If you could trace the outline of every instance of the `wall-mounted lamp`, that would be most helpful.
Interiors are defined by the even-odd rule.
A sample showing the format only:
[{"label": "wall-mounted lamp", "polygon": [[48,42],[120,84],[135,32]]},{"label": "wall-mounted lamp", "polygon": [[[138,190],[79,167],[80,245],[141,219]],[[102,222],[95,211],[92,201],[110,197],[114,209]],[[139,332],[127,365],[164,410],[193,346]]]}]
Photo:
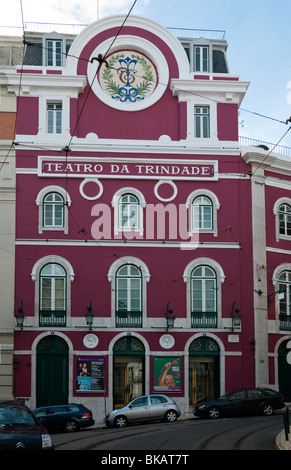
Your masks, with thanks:
[{"label": "wall-mounted lamp", "polygon": [[232,320],[232,331],[235,329],[240,329],[241,325],[241,320],[240,311],[238,308],[238,303],[236,302],[234,302],[232,306],[232,310],[231,314]]},{"label": "wall-mounted lamp", "polygon": [[21,328],[21,330],[23,329],[24,321],[25,317],[26,318],[23,312],[23,303],[21,300],[20,303],[19,307],[15,316],[16,322],[16,326]]},{"label": "wall-mounted lamp", "polygon": [[170,302],[168,302],[167,307],[166,317],[167,325],[167,332],[169,328],[173,328],[174,327],[174,323],[176,318],[173,316],[169,316],[173,314],[173,310],[171,306]]},{"label": "wall-mounted lamp", "polygon": [[93,322],[94,316],[92,309],[92,306],[91,301],[90,299],[89,306],[88,308],[87,306],[87,312],[85,313],[86,323],[88,327],[89,325],[90,330],[91,330]]}]

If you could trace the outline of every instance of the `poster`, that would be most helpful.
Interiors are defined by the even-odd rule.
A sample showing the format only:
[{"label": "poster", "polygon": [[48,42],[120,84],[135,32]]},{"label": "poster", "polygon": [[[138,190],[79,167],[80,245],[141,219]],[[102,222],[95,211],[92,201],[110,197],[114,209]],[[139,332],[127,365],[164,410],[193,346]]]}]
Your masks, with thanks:
[{"label": "poster", "polygon": [[181,373],[181,358],[174,356],[172,357],[154,357],[154,362],[153,366],[154,374],[154,382],[153,387],[154,391],[173,392],[182,392]]},{"label": "poster", "polygon": [[105,392],[105,356],[93,356],[91,357],[85,356],[81,357],[77,357],[77,392]]}]

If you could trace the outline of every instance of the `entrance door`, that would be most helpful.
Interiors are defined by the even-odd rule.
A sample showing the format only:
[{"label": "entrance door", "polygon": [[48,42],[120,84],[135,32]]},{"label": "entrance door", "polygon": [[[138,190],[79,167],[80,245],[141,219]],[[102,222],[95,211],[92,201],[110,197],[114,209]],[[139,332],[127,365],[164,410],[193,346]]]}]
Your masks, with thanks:
[{"label": "entrance door", "polygon": [[213,400],[215,397],[215,377],[214,373],[215,359],[211,358],[196,357],[194,358],[190,358],[189,363],[189,403],[191,407],[203,402]]},{"label": "entrance door", "polygon": [[220,369],[219,365],[220,361],[220,353],[218,344],[213,339],[202,336],[193,341],[190,345],[189,350],[189,406],[194,407],[199,403],[201,403],[212,400],[219,396],[220,392]]},{"label": "entrance door", "polygon": [[42,339],[39,343],[37,347],[36,378],[36,406],[64,404],[68,403],[68,347],[66,342],[61,338],[55,335],[51,335]]},{"label": "entrance door", "polygon": [[144,393],[144,348],[142,343],[136,338],[131,336],[123,337],[114,345],[113,374],[113,402],[114,408],[119,408],[125,405],[134,398],[138,397]]}]

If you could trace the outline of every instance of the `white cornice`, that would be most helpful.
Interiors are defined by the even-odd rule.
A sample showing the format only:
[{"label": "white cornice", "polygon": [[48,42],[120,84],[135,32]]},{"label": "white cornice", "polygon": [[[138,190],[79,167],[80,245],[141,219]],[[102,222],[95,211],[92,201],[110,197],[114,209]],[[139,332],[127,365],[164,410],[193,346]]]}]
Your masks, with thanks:
[{"label": "white cornice", "polygon": [[[87,83],[87,78],[84,76],[78,76],[51,74],[26,73],[21,75],[21,95],[28,96],[39,96],[46,90],[51,89],[52,92],[67,93],[73,98],[77,98],[79,94],[83,92]],[[6,74],[7,80],[6,85],[9,92],[19,93],[20,77],[20,73],[15,72],[13,73]]]},{"label": "white cornice", "polygon": [[184,80],[173,78],[172,77],[171,84],[172,91],[174,96],[178,96],[180,100],[186,101],[190,99],[205,98],[216,99],[220,101],[232,103],[237,103],[240,105],[249,86],[249,82],[243,82],[235,80],[210,80],[190,79]]}]

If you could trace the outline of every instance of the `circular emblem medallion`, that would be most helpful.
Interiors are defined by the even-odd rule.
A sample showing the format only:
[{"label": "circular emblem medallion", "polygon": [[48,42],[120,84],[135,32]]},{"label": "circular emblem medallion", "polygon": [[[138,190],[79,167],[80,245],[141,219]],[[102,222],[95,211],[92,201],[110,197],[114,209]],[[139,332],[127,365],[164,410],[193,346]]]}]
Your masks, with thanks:
[{"label": "circular emblem medallion", "polygon": [[92,334],[87,334],[83,339],[83,343],[85,347],[90,348],[90,349],[95,347],[97,346],[99,341],[96,335]]},{"label": "circular emblem medallion", "polygon": [[98,76],[100,87],[113,101],[124,103],[129,106],[133,103],[139,102],[147,99],[154,91],[157,85],[158,78],[156,69],[152,62],[143,54],[139,52],[127,50],[117,51],[107,57],[107,65],[103,64],[100,68]]}]

